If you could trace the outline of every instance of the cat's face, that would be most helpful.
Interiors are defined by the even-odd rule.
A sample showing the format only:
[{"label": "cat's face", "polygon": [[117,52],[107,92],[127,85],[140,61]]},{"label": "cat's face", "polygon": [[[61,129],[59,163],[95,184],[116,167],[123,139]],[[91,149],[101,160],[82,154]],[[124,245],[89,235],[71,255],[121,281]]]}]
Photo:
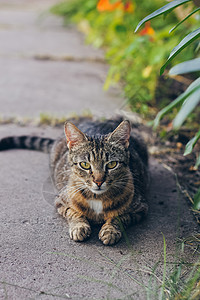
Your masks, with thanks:
[{"label": "cat's face", "polygon": [[103,136],[99,138],[92,138],[88,137],[72,124],[68,122],[65,126],[65,131],[68,143],[69,151],[69,161],[76,184],[80,187],[80,190],[88,190],[97,195],[103,194],[109,190],[114,189],[119,191],[121,186],[127,182],[128,162],[128,152],[127,150],[129,142],[128,142],[130,135],[130,126],[128,122],[124,120],[112,133],[107,136]]}]

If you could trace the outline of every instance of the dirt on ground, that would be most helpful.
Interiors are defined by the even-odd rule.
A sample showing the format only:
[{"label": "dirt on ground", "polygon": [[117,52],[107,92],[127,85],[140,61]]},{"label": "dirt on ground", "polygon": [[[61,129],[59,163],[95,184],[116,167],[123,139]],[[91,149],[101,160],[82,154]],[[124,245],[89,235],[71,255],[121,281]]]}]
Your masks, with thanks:
[{"label": "dirt on ground", "polygon": [[200,187],[200,169],[195,167],[197,158],[200,152],[200,143],[196,144],[192,153],[186,156],[184,154],[185,147],[191,138],[195,135],[195,131],[185,128],[181,129],[178,133],[174,133],[173,131],[169,131],[164,138],[160,138],[159,132],[155,133],[151,129],[144,126],[144,130],[146,130],[151,138],[148,140],[149,150],[150,154],[159,162],[163,164],[173,172],[177,178],[177,182],[179,185],[183,196],[187,199],[189,208],[192,212],[197,223],[200,224],[200,211],[193,209],[194,201],[194,196],[197,192]]}]

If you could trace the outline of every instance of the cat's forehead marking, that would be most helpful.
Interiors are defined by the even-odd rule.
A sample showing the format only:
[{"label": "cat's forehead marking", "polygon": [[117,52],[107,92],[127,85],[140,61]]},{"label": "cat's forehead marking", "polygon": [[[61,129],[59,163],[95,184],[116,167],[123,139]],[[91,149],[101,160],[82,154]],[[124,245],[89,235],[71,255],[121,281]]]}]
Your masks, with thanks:
[{"label": "cat's forehead marking", "polygon": [[103,167],[104,164],[111,160],[118,160],[123,161],[125,156],[126,156],[123,150],[117,145],[108,142],[104,135],[100,137],[88,137],[88,142],[81,145],[80,146],[80,147],[75,149],[75,150],[72,154],[72,158],[76,163],[82,161],[86,161],[99,167]]},{"label": "cat's forehead marking", "polygon": [[97,138],[91,138],[90,143],[90,148],[88,154],[88,159],[90,162],[92,161],[107,160],[107,156],[106,156],[103,137]]}]

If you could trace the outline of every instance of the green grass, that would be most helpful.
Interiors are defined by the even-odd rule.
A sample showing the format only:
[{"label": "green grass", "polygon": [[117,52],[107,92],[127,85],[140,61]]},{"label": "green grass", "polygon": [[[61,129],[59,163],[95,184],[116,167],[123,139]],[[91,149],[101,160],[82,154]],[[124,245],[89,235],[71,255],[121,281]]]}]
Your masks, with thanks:
[{"label": "green grass", "polygon": [[[117,263],[113,257],[112,258],[105,254],[105,252],[97,249],[97,251],[101,257],[105,259],[106,264],[102,264],[100,259],[98,263],[91,258],[89,259],[66,253],[52,252],[47,253],[75,259],[95,269],[104,270],[107,274],[108,279],[104,280],[86,275],[78,275],[77,280],[96,283],[107,287],[105,294],[105,299],[109,300],[113,299],[111,295],[112,290],[116,290],[123,296],[119,296],[118,300],[123,299],[135,299],[133,291],[127,294],[127,291],[113,283],[115,277],[122,278],[125,276],[129,282],[131,288],[131,282],[134,282],[146,296],[146,300],[200,300],[200,260],[195,263],[188,263],[181,257],[184,255],[185,241],[179,241],[175,255],[168,255],[166,248],[166,240],[163,234],[163,252],[160,259],[151,267],[145,264],[141,266],[141,263],[136,261],[137,253],[130,249],[130,242],[128,246],[128,254],[124,255]],[[149,279],[145,284],[143,280],[144,275],[149,275]],[[174,261],[169,261],[169,257],[174,257]],[[140,274],[140,278],[138,280],[138,274]],[[127,268],[127,263],[128,261],[129,268]],[[137,273],[137,277],[136,279],[135,273]],[[134,267],[131,273],[130,270]]]}]

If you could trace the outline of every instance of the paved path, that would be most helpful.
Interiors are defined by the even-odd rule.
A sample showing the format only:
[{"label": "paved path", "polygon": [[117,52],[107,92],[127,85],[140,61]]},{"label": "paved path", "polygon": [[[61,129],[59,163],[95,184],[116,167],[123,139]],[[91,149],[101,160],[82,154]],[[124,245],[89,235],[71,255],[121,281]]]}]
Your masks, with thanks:
[{"label": "paved path", "polygon": [[[112,247],[103,246],[97,237],[98,229],[95,228],[91,238],[86,243],[75,243],[69,239],[66,222],[57,214],[53,205],[53,187],[49,184],[48,155],[39,152],[17,150],[0,153],[0,205],[0,299],[16,300],[39,299],[43,300],[78,299],[146,299],[148,285],[155,291],[155,285],[160,286],[160,281],[150,283],[152,268],[159,262],[155,275],[161,280],[163,275],[163,232],[167,245],[167,269],[172,269],[173,263],[179,259],[180,254],[176,252],[176,237],[185,237],[195,232],[196,226],[185,202],[178,193],[174,176],[161,165],[152,160],[150,169],[152,177],[151,187],[149,192],[150,212],[148,218],[142,223],[128,230],[127,234],[129,245],[124,239]],[[112,115],[115,109],[119,108],[123,102],[114,91],[105,93],[101,90],[107,68],[101,61],[102,53],[84,45],[82,36],[71,28],[63,28],[61,20],[44,12],[57,0],[13,1],[0,0],[0,116],[5,117],[38,117],[40,112],[48,113],[59,116],[67,115],[73,112],[79,113],[84,109],[89,109],[96,115]],[[0,125],[0,138],[10,134],[37,134],[56,137],[60,135],[60,128],[26,126],[22,127],[12,124]],[[34,59],[40,56],[57,57],[59,61]],[[73,57],[73,61],[61,61],[64,57]],[[154,294],[150,294],[150,299],[157,299]],[[186,249],[187,253],[191,255],[190,249]],[[96,63],[90,61],[97,59]]]},{"label": "paved path", "polygon": [[108,112],[113,111],[117,108],[122,105],[122,101],[115,90],[105,93],[103,92],[102,87],[106,77],[107,67],[103,62],[103,55],[102,51],[96,50],[89,46],[84,45],[83,38],[80,33],[71,28],[65,29],[62,25],[62,19],[49,15],[47,10],[53,3],[60,2],[55,0],[31,1],[12,1],[0,0],[0,67],[1,71],[0,86],[0,101],[7,103],[1,107],[0,115],[8,116],[12,115],[28,117],[36,117],[43,112],[53,115],[68,115],[73,112],[81,113],[85,110],[90,110],[93,114],[102,116],[106,114],[105,107]]}]

